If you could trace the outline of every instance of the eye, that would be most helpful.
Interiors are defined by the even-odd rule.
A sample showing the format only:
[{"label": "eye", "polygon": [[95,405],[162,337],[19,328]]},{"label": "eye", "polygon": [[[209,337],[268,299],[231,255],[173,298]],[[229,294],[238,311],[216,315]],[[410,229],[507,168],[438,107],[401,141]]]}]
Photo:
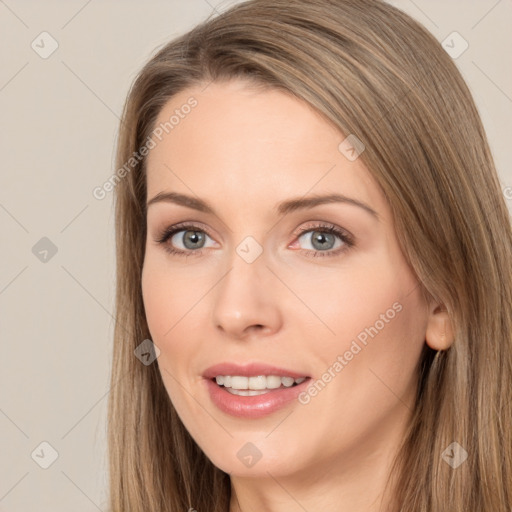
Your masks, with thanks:
[{"label": "eye", "polygon": [[299,246],[306,254],[314,256],[331,256],[336,255],[347,250],[354,245],[352,236],[348,233],[334,225],[330,224],[324,224],[315,226],[302,228],[297,239]]},{"label": "eye", "polygon": [[[215,245],[213,239],[202,229],[196,226],[190,225],[182,225],[180,226],[171,226],[164,231],[156,241],[164,246],[168,253],[188,256],[192,254],[200,254],[204,248],[210,247]],[[209,245],[206,245],[208,241],[213,242]]]}]

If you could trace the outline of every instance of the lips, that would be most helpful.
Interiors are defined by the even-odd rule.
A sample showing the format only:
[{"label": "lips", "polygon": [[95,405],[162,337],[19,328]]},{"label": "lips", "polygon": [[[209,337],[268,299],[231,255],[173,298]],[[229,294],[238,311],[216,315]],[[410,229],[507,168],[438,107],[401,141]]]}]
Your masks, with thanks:
[{"label": "lips", "polygon": [[[289,406],[296,402],[299,394],[309,385],[311,378],[306,374],[280,367],[259,363],[253,363],[242,365],[231,363],[221,363],[208,368],[203,374],[206,390],[213,404],[222,412],[232,416],[248,419],[255,419],[263,417]],[[287,377],[300,380],[300,384],[295,384],[291,387],[283,387],[253,392],[245,396],[228,391],[224,386],[217,384],[215,377],[225,375],[245,377],[267,376],[274,376]]]},{"label": "lips", "polygon": [[262,363],[251,363],[244,365],[224,362],[210,367],[203,373],[203,377],[207,379],[213,379],[220,375],[248,376],[247,377],[262,375],[267,376],[276,375],[282,377],[290,377],[295,379],[303,377],[310,377],[306,373],[302,373],[283,368]]}]

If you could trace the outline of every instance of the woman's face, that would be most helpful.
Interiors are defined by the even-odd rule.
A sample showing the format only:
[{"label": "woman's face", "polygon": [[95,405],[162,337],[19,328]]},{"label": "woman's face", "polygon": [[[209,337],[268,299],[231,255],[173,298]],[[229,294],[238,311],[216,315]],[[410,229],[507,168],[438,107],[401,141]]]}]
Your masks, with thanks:
[{"label": "woman's face", "polygon": [[[166,389],[185,427],[215,465],[234,476],[317,475],[376,463],[387,458],[402,440],[403,429],[413,407],[417,378],[416,367],[425,339],[428,311],[417,282],[399,249],[390,210],[372,176],[341,134],[305,104],[277,90],[258,92],[240,81],[190,88],[172,98],[159,115],[156,142],[147,159],[148,202],[161,195],[147,207],[148,232],[141,288],[151,337],[160,351],[157,363]],[[176,230],[163,241],[169,227]]]}]

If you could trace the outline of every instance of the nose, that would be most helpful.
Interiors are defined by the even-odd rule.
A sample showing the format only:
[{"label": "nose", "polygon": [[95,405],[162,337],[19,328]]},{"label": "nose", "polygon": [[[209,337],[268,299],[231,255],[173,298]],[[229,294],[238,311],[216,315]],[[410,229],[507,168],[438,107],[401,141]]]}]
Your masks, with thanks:
[{"label": "nose", "polygon": [[251,335],[268,336],[278,331],[282,325],[282,314],[280,298],[276,289],[278,289],[275,276],[266,266],[262,256],[252,263],[248,263],[235,254],[230,270],[216,287],[214,298],[213,315],[213,321],[216,328],[232,338],[243,339]]}]

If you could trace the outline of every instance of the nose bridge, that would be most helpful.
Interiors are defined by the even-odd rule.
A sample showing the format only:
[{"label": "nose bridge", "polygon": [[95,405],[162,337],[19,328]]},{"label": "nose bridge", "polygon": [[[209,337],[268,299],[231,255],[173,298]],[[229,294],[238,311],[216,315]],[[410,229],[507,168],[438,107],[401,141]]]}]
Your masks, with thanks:
[{"label": "nose bridge", "polygon": [[281,323],[281,313],[278,298],[275,293],[275,287],[271,283],[273,276],[266,266],[265,256],[261,253],[255,257],[255,247],[251,246],[252,242],[248,240],[239,244],[230,261],[230,269],[219,284],[216,291],[213,309],[213,319],[216,327],[235,336],[242,336],[244,332],[252,327],[257,327],[269,332],[277,330]]}]

